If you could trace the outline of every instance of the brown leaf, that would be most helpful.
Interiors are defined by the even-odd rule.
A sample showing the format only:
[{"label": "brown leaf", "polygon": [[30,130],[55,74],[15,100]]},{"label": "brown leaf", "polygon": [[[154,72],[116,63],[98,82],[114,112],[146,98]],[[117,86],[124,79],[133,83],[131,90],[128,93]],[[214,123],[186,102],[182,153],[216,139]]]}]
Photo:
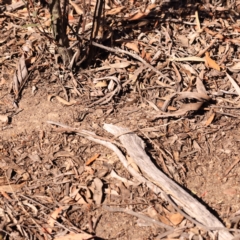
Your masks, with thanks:
[{"label": "brown leaf", "polygon": [[[177,109],[177,108],[172,106],[168,106],[167,109],[167,110],[172,111],[176,111]],[[163,107],[164,103],[163,101],[159,101],[157,104],[158,107],[161,108]]]},{"label": "brown leaf", "polygon": [[197,102],[199,103],[195,103],[183,104],[180,109],[174,112],[170,113],[164,113],[164,111],[161,115],[157,115],[155,116],[150,120],[154,120],[158,118],[174,117],[178,117],[184,115],[190,111],[195,111],[199,110],[203,103],[204,102]]},{"label": "brown leaf", "polygon": [[209,126],[211,124],[215,117],[215,113],[212,113],[211,115],[205,123],[205,126]]},{"label": "brown leaf", "polygon": [[180,213],[173,213],[175,214],[170,214],[167,216],[168,218],[175,226],[181,223],[184,218]]},{"label": "brown leaf", "polygon": [[98,152],[97,154],[96,154],[92,157],[86,161],[85,165],[88,166],[89,165],[97,159],[100,155]]},{"label": "brown leaf", "polygon": [[177,94],[180,96],[176,99],[178,100],[187,99],[185,98],[192,99],[196,99],[201,101],[206,100],[210,100],[210,98],[207,94],[203,93],[193,92],[181,92]]},{"label": "brown leaf", "polygon": [[128,19],[130,21],[137,20],[142,18],[148,16],[152,9],[154,9],[156,6],[156,4],[151,4],[146,8],[145,12],[139,12],[132,16]]},{"label": "brown leaf", "polygon": [[197,31],[200,32],[201,32],[201,27],[199,19],[198,11],[195,11],[196,23],[197,27]]},{"label": "brown leaf", "polygon": [[25,182],[24,182],[20,184],[14,184],[4,185],[0,186],[0,192],[4,192],[11,193],[16,192],[22,188],[25,184]]},{"label": "brown leaf", "polygon": [[95,85],[96,88],[105,87],[109,86],[107,85],[109,84],[105,81],[98,81]]},{"label": "brown leaf", "polygon": [[75,3],[70,0],[69,1],[69,3],[72,5],[76,12],[77,13],[80,15],[82,15],[84,13],[82,9]]},{"label": "brown leaf", "polygon": [[129,49],[136,51],[135,52],[139,53],[138,44],[134,42],[128,42],[124,45]]},{"label": "brown leaf", "polygon": [[56,219],[57,219],[63,208],[62,207],[58,207],[60,208],[57,208],[52,212],[48,221],[49,228],[48,226],[46,229],[46,230],[48,233],[52,233],[52,232],[54,225]]},{"label": "brown leaf", "polygon": [[222,39],[224,38],[223,35],[217,32],[215,32],[209,29],[210,28],[205,28],[204,30],[211,35],[215,37],[215,38]]},{"label": "brown leaf", "polygon": [[233,86],[240,97],[240,88],[233,78],[228,74],[226,73],[227,76]]},{"label": "brown leaf", "polygon": [[95,178],[94,181],[94,186],[95,184],[93,197],[95,204],[100,205],[102,202],[103,192],[103,188],[102,190],[103,185],[102,181],[98,178]]},{"label": "brown leaf", "polygon": [[74,100],[72,100],[69,102],[62,98],[58,96],[53,95],[49,95],[48,97],[48,101],[52,101],[50,100],[55,97],[58,101],[64,105],[70,106],[76,104],[76,101]]},{"label": "brown leaf", "polygon": [[106,15],[115,15],[119,13],[124,9],[126,8],[123,6],[115,8],[114,8],[106,12]]},{"label": "brown leaf", "polygon": [[137,13],[133,16],[128,19],[130,21],[138,20],[146,16],[146,14],[142,12],[139,12]]},{"label": "brown leaf", "polygon": [[0,192],[7,200],[11,201],[12,200],[10,196],[4,191],[0,191]]},{"label": "brown leaf", "polygon": [[109,64],[110,69],[111,68],[126,68],[127,67],[132,63],[128,62],[123,62],[125,61],[119,63]]},{"label": "brown leaf", "polygon": [[180,62],[178,61],[185,61],[200,62],[205,62],[205,59],[200,57],[193,56],[189,57],[177,58],[171,58],[167,60],[175,62],[174,61]]},{"label": "brown leaf", "polygon": [[240,62],[238,62],[236,63],[230,67],[227,68],[232,72],[240,72]]},{"label": "brown leaf", "polygon": [[86,233],[71,233],[69,234],[68,234],[64,236],[55,237],[54,240],[86,240],[94,238],[92,237],[94,236]]},{"label": "brown leaf", "polygon": [[205,64],[206,66],[214,69],[220,71],[220,67],[214,60],[210,58],[209,53],[210,52],[206,52],[205,55]]}]

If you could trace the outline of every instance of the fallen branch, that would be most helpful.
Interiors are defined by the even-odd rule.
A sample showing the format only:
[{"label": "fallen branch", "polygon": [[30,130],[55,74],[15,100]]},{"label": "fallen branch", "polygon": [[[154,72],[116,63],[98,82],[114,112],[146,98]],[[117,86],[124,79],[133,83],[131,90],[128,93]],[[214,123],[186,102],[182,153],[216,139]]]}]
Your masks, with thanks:
[{"label": "fallen branch", "polygon": [[[144,174],[144,176],[150,180],[155,186],[160,188],[164,190],[163,198],[166,198],[167,195],[170,195],[174,202],[178,204],[190,217],[190,218],[194,219],[194,223],[208,231],[216,228],[223,228],[224,226],[217,218],[208,211],[205,207],[189,194],[185,191],[177,184],[158,169],[156,167],[146,153],[144,149],[144,143],[135,133],[130,133],[120,136],[119,138],[122,144],[126,149],[131,158],[132,158]],[[122,133],[127,131],[128,129],[116,126],[109,124],[104,124],[104,129],[113,134],[114,135],[118,135]],[[234,238],[228,231],[224,230],[219,230],[219,240],[228,240]]]},{"label": "fallen branch", "polygon": [[[144,143],[135,133],[128,133],[119,137],[122,144],[127,150],[128,153],[144,174],[143,176],[130,166],[128,162],[120,150],[113,144],[98,136],[91,132],[76,129],[63,124],[50,121],[47,122],[51,124],[57,125],[72,131],[73,132],[90,140],[103,145],[114,151],[123,165],[136,180],[146,185],[155,193],[159,195],[164,199],[167,200],[169,195],[173,200],[179,206],[188,214],[188,219],[201,228],[207,231],[219,231],[219,240],[229,240],[234,237],[229,233],[230,229],[225,228],[223,224],[213,215],[205,207],[189,194],[183,190],[180,186],[170,179],[159,170],[158,170],[144,150]],[[125,133],[130,130],[109,124],[104,124],[104,129],[116,136],[120,134]]]}]

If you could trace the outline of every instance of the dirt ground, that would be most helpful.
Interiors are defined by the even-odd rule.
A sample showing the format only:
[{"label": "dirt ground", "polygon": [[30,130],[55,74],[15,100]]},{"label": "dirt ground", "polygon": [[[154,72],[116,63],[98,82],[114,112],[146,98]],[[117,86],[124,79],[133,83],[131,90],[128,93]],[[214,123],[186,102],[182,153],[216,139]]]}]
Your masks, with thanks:
[{"label": "dirt ground", "polygon": [[[96,48],[96,55],[92,62],[70,71],[64,68],[48,50],[48,41],[42,34],[40,39],[37,30],[15,27],[29,23],[26,9],[0,12],[0,22],[2,26],[1,55],[11,54],[10,58],[0,59],[0,110],[1,115],[0,150],[0,239],[121,239],[218,239],[200,228],[180,214],[168,203],[143,184],[138,183],[122,165],[115,153],[103,146],[48,122],[53,121],[81,130],[88,130],[107,140],[112,141],[114,137],[102,129],[105,122],[128,128],[142,138],[146,145],[146,151],[156,166],[204,205],[228,228],[235,229],[234,239],[239,239],[240,201],[240,167],[239,163],[240,121],[240,107],[239,103],[240,87],[240,55],[239,46],[240,23],[238,17],[240,13],[240,2],[209,3],[181,2],[180,7],[174,1],[167,5],[156,4],[128,1],[125,10],[115,3],[110,6],[116,11],[106,14],[107,23],[118,21],[113,16],[128,18],[128,22],[122,21],[118,26],[112,25],[111,34],[114,44],[106,37],[104,44],[112,49],[116,46],[142,58],[144,62],[122,52],[118,53]],[[20,59],[23,53],[29,76],[24,85],[21,81],[17,90],[14,78],[21,67]],[[139,213],[175,229],[167,233],[169,229],[136,216],[132,213]],[[24,52],[23,47],[35,35],[30,51]],[[41,19],[47,18],[47,9],[41,11]],[[148,10],[143,14],[142,3]],[[75,233],[76,237],[70,237],[69,233]],[[123,153],[127,155],[125,150],[120,147]],[[93,7],[88,14],[93,14]],[[145,64],[153,65],[154,69]]]}]

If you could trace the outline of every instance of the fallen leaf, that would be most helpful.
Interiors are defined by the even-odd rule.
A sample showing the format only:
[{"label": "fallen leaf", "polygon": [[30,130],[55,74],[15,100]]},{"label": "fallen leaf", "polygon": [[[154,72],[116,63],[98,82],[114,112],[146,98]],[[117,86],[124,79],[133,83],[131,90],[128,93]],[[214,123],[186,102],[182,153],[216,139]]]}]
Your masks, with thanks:
[{"label": "fallen leaf", "polygon": [[209,29],[210,28],[208,28],[203,29],[208,33],[216,38],[221,39],[221,40],[225,37],[223,35],[217,32],[215,32]]},{"label": "fallen leaf", "polygon": [[172,223],[176,226],[177,225],[181,223],[184,218],[180,213],[173,213],[175,214],[170,214],[167,216],[168,218],[171,222]]},{"label": "fallen leaf", "polygon": [[143,12],[139,12],[129,18],[128,20],[131,21],[138,20],[146,16],[147,15]]},{"label": "fallen leaf", "polygon": [[146,58],[147,62],[151,62],[152,58],[151,57],[152,54],[149,52],[147,52],[145,56],[145,60]]},{"label": "fallen leaf", "polygon": [[126,8],[123,6],[115,8],[114,8],[106,12],[106,15],[115,15],[119,13],[124,9]]},{"label": "fallen leaf", "polygon": [[233,65],[233,66],[227,68],[232,72],[240,72],[240,62],[238,62]]},{"label": "fallen leaf", "polygon": [[240,97],[240,88],[233,78],[228,74],[226,73],[227,76],[233,86]]},{"label": "fallen leaf", "polygon": [[174,112],[168,113],[162,112],[162,114],[155,115],[151,120],[154,120],[160,118],[173,117],[177,117],[182,116],[186,114],[190,111],[196,111],[200,109],[203,104],[203,102],[198,102],[196,103],[182,104],[181,108],[178,110]]},{"label": "fallen leaf", "polygon": [[0,191],[0,192],[7,200],[11,201],[12,200],[8,194],[4,191]]},{"label": "fallen leaf", "polygon": [[112,68],[125,68],[129,66],[130,64],[130,62],[121,62],[119,63],[109,64],[109,67]]},{"label": "fallen leaf", "polygon": [[201,32],[201,27],[199,19],[198,11],[195,11],[195,16],[196,20],[197,30],[199,32]]},{"label": "fallen leaf", "polygon": [[205,124],[203,125],[208,126],[211,124],[215,117],[215,113],[212,113],[211,115],[205,123]]},{"label": "fallen leaf", "polygon": [[97,154],[96,154],[92,157],[86,161],[85,165],[88,166],[89,165],[97,159],[100,155],[98,152]]},{"label": "fallen leaf", "polygon": [[48,226],[45,230],[49,233],[51,234],[54,226],[54,224],[56,220],[61,212],[63,208],[61,207],[57,208],[51,213],[51,214],[47,223],[48,223],[49,227]]},{"label": "fallen leaf", "polygon": [[205,55],[205,64],[206,66],[214,69],[220,71],[220,67],[214,60],[210,58],[209,53],[210,52],[206,52]]},{"label": "fallen leaf", "polygon": [[69,3],[72,5],[76,12],[77,13],[80,15],[82,15],[84,12],[78,5],[70,0],[69,1]]},{"label": "fallen leaf", "polygon": [[86,240],[94,238],[92,237],[94,236],[86,233],[71,233],[69,234],[68,234],[64,236],[55,237],[54,240]]},{"label": "fallen leaf", "polygon": [[64,105],[70,106],[76,104],[76,101],[74,100],[72,100],[69,102],[62,98],[58,96],[53,95],[49,95],[48,97],[48,101],[52,101],[50,100],[55,97],[58,101]]},{"label": "fallen leaf", "polygon": [[154,9],[156,6],[156,4],[151,4],[146,8],[145,12],[138,12],[134,15],[129,18],[128,20],[131,21],[140,19],[144,17],[148,16],[152,9]]},{"label": "fallen leaf", "polygon": [[[172,111],[176,111],[177,109],[177,108],[172,106],[168,106],[167,109],[167,110]],[[159,101],[157,104],[158,107],[161,108],[163,107],[164,103],[163,101]]]},{"label": "fallen leaf", "polygon": [[127,48],[132,50],[138,53],[139,53],[139,51],[137,43],[133,42],[127,42],[125,45]]},{"label": "fallen leaf", "polygon": [[98,178],[94,178],[93,182],[94,182],[95,187],[94,188],[93,201],[94,199],[95,204],[100,205],[102,203],[103,191],[103,185],[102,181]]},{"label": "fallen leaf", "polygon": [[98,81],[95,85],[96,88],[101,87],[107,87],[108,85],[106,81]]},{"label": "fallen leaf", "polygon": [[0,192],[3,192],[12,193],[16,192],[22,188],[25,184],[25,182],[24,182],[20,184],[14,184],[4,185],[0,186]]},{"label": "fallen leaf", "polygon": [[205,62],[205,58],[198,57],[194,56],[190,57],[178,58],[171,58],[167,60],[172,61],[174,62],[175,60],[176,62],[183,61],[183,62],[186,61],[201,62]]}]

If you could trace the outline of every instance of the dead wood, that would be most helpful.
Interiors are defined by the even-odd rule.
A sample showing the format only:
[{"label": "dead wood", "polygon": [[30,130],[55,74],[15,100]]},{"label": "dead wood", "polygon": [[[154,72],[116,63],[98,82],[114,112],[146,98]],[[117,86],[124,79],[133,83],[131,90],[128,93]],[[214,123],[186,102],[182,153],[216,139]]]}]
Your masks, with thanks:
[{"label": "dead wood", "polygon": [[[147,178],[154,184],[161,188],[166,194],[170,195],[179,206],[182,207],[185,212],[202,224],[207,228],[216,227],[224,227],[224,225],[213,215],[198,201],[189,194],[173,181],[170,179],[158,169],[156,167],[146,153],[144,149],[144,143],[135,133],[130,133],[120,136],[119,138],[124,147],[126,148],[128,153],[138,166]],[[128,129],[116,126],[109,124],[105,124],[103,128],[114,135],[118,135],[122,133],[127,131]],[[228,232],[224,230],[219,230],[219,239],[232,239],[232,235]]]}]

